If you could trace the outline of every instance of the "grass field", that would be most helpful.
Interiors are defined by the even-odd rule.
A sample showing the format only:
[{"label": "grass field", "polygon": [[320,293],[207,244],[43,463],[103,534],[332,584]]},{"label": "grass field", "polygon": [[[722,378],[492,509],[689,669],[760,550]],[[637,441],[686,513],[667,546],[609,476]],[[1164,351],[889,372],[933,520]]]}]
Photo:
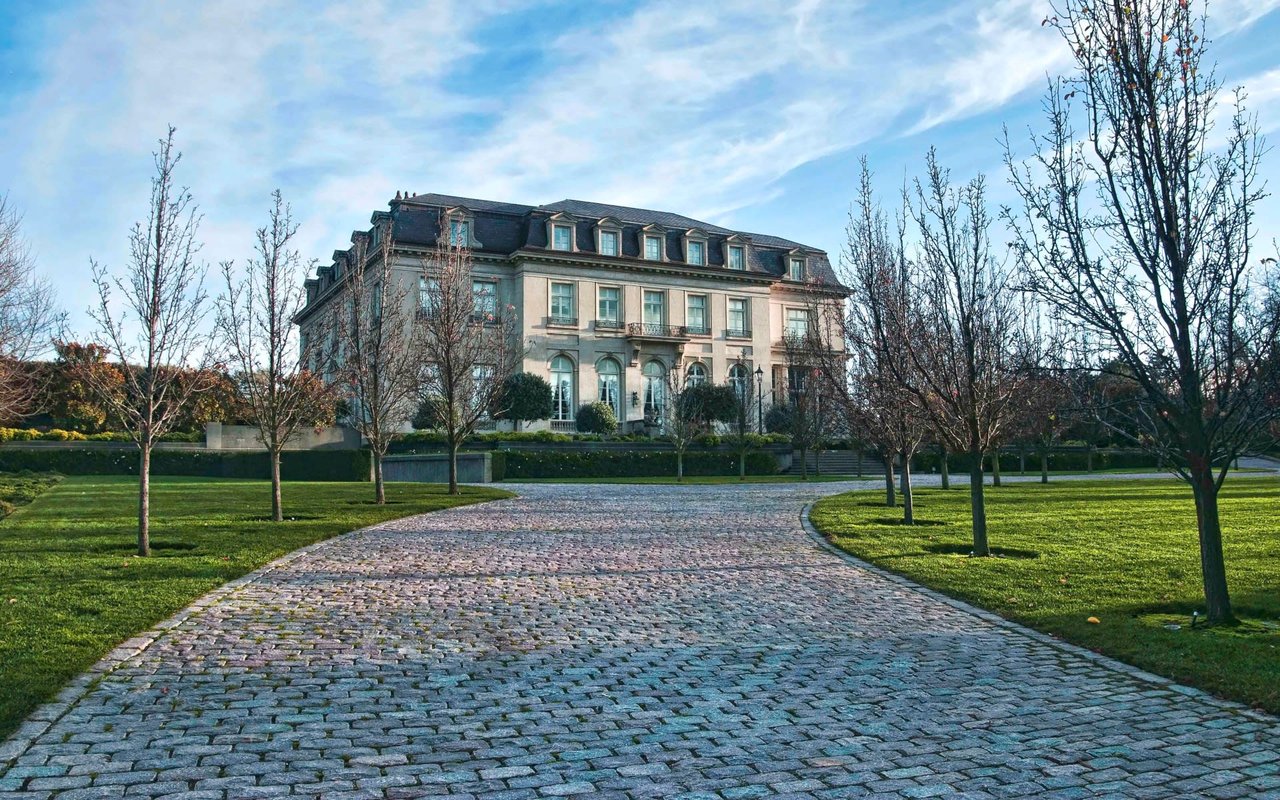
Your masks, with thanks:
[{"label": "grass field", "polygon": [[1240,626],[1192,629],[1191,612],[1203,608],[1194,508],[1189,490],[1180,482],[1155,480],[1006,485],[986,491],[991,545],[1005,557],[972,559],[967,490],[920,490],[916,495],[917,527],[901,526],[899,509],[886,509],[878,492],[850,492],[817,502],[810,516],[816,527],[851,554],[1007,617],[1160,674],[1274,712],[1280,712],[1280,489],[1276,478],[1239,478],[1226,482],[1221,503],[1228,575]]},{"label": "grass field", "polygon": [[[137,480],[130,477],[67,477],[0,523],[0,712],[0,740],[12,731],[36,705],[50,698],[70,678],[89,667],[116,644],[170,616],[204,593],[306,544],[381,521],[510,495],[499,490],[464,487],[461,497],[449,497],[439,485],[387,484],[388,506],[373,506],[371,484],[329,483],[285,483],[283,494],[286,523],[271,523],[269,482],[154,477],[152,493],[152,558],[135,558]],[[28,480],[0,476],[0,500],[17,503],[35,493]]]}]

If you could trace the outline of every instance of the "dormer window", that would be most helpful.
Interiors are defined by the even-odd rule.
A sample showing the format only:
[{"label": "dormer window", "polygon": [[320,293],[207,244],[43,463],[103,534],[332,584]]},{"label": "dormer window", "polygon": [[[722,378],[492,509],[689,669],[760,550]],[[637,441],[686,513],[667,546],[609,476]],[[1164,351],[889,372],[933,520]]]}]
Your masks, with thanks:
[{"label": "dormer window", "polygon": [[573,237],[573,229],[568,225],[560,225],[558,224],[553,226],[553,249],[566,252],[572,251]]},{"label": "dormer window", "polygon": [[687,262],[692,265],[698,265],[700,266],[705,264],[705,244],[702,242],[692,241],[688,243],[687,252]]},{"label": "dormer window", "polygon": [[806,262],[804,258],[794,257],[790,259],[788,276],[790,280],[797,281],[805,281],[805,272]]},{"label": "dormer window", "polygon": [[644,235],[644,259],[658,261],[662,260],[662,244],[661,237],[657,235]]},{"label": "dormer window", "polygon": [[740,245],[731,245],[728,249],[727,265],[730,269],[737,270],[745,270],[745,248]]},{"label": "dormer window", "polygon": [[616,231],[600,231],[600,244],[599,251],[601,255],[612,256],[619,256],[619,233]]}]

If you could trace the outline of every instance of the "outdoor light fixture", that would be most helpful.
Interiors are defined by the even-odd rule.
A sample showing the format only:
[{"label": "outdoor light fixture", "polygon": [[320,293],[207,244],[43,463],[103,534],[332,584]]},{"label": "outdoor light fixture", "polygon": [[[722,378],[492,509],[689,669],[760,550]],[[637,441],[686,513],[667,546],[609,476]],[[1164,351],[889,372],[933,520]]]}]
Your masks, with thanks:
[{"label": "outdoor light fixture", "polygon": [[633,408],[639,406],[639,396],[638,392],[631,392],[631,405]]}]

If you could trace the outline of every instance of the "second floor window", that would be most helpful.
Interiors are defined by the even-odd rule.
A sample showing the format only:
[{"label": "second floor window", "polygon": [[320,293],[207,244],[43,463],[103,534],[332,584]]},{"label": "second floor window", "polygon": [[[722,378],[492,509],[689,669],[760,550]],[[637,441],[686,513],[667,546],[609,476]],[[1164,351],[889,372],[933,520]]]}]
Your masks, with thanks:
[{"label": "second floor window", "polygon": [[418,281],[418,291],[419,307],[421,311],[428,314],[433,313],[436,309],[437,298],[439,294],[439,282],[437,279],[424,276],[419,276]]},{"label": "second floor window", "polygon": [[740,298],[730,298],[728,302],[727,320],[729,333],[736,335],[745,335],[749,330],[749,321],[747,300]]},{"label": "second floor window", "polygon": [[615,231],[602,231],[600,235],[600,252],[602,255],[613,256],[619,255],[619,234]]},{"label": "second floor window", "polygon": [[646,260],[661,260],[661,238],[657,236],[644,236],[644,255]]},{"label": "second floor window", "polygon": [[620,321],[620,290],[616,287],[600,287],[598,298],[598,319],[605,322],[616,323]]},{"label": "second floor window", "polygon": [[743,247],[739,246],[730,246],[728,254],[728,268],[736,270],[745,270],[745,252]]},{"label": "second floor window", "polygon": [[551,288],[551,305],[550,314],[552,322],[572,324],[576,322],[576,316],[574,298],[574,286],[570,283],[552,283]]},{"label": "second floor window", "polygon": [[469,222],[464,220],[450,220],[450,245],[459,248],[467,247],[469,243]]},{"label": "second floor window", "polygon": [[484,321],[493,321],[497,319],[496,286],[492,281],[474,280],[472,286],[474,307],[473,314]]},{"label": "second floor window", "polygon": [[707,318],[707,299],[705,295],[689,295],[687,299],[687,317],[686,322],[690,333],[706,333],[708,329]]},{"label": "second floor window", "polygon": [[789,278],[794,281],[801,281],[805,280],[805,260],[801,258],[794,258],[790,260]]},{"label": "second floor window", "polygon": [[795,338],[802,338],[807,335],[809,317],[808,312],[804,309],[786,309],[786,333],[788,337]]},{"label": "second floor window", "polygon": [[688,263],[695,265],[703,265],[705,262],[705,245],[701,242],[688,242],[688,248],[687,259]]},{"label": "second floor window", "polygon": [[572,250],[572,229],[566,225],[555,225],[553,228],[553,249],[560,251],[568,251]]},{"label": "second floor window", "polygon": [[662,291],[652,290],[645,290],[643,296],[643,320],[644,324],[661,325],[665,324],[665,295]]}]

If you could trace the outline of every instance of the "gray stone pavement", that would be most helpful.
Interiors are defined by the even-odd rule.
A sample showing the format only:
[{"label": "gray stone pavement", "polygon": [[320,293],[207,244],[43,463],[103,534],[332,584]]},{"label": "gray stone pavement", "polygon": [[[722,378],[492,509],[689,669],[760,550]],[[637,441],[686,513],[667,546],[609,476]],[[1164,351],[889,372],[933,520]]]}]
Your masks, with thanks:
[{"label": "gray stone pavement", "polygon": [[94,683],[66,708],[35,715],[53,721],[0,772],[0,797],[112,797],[246,798],[291,795],[332,797],[649,798],[1023,797],[1280,797],[1280,722],[1137,673],[967,609],[831,554],[806,534],[799,519],[805,504],[846,484],[699,487],[543,485],[516,486],[521,498],[401,520],[325,543],[207,600]]}]

